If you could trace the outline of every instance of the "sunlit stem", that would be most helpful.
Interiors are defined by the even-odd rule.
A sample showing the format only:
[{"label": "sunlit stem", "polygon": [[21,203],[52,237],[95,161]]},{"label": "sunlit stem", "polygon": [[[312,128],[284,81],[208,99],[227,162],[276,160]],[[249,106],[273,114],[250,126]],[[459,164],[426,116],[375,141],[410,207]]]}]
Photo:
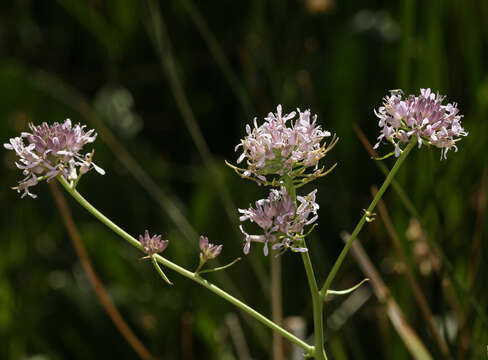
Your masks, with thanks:
[{"label": "sunlit stem", "polygon": [[[323,299],[325,292],[319,291],[310,257],[308,251],[301,253],[302,258],[311,294],[313,307],[314,331],[314,348],[313,357],[318,360],[328,360],[324,349],[323,313]],[[288,195],[291,196],[296,204],[296,189],[291,178],[286,177],[284,180],[285,185]],[[302,243],[303,247],[307,248],[305,238],[302,238]]]},{"label": "sunlit stem", "polygon": [[322,294],[326,294],[339,269],[353,242],[356,238],[367,220],[368,214],[372,214],[375,207],[389,186],[400,167],[416,143],[416,138],[414,138],[406,147],[401,154],[390,171],[381,187],[371,203],[366,210],[356,226],[336,261],[331,270],[321,290]]},{"label": "sunlit stem", "polygon": [[[273,330],[279,333],[285,338],[302,348],[308,356],[314,353],[314,347],[309,345],[302,340],[276,324],[246,304],[226,292],[215,285],[202,278],[197,274],[182,267],[168,260],[157,254],[152,256],[155,261],[160,264],[201,285],[227,301],[231,303],[244,311],[254,318]],[[58,176],[58,180],[69,194],[83,207],[105,225],[133,246],[142,251],[142,247],[139,241],[114,223],[86,200],[84,197],[71,187],[64,177]]]},{"label": "sunlit stem", "polygon": [[[326,360],[327,358],[324,348],[323,316],[323,292],[319,291],[308,251],[301,253],[309,285],[312,298],[313,307],[314,329],[314,358],[318,360]],[[306,248],[305,240],[303,240],[305,246]]]}]

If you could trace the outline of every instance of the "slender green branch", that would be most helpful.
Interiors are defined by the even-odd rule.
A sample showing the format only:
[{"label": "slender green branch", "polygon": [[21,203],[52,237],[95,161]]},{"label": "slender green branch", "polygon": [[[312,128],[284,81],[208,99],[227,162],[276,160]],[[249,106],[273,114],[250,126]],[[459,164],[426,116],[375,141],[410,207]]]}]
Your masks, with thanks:
[{"label": "slender green branch", "polygon": [[[312,298],[313,307],[314,329],[314,357],[318,360],[328,360],[324,350],[323,314],[323,294],[319,291],[308,251],[301,254],[305,269],[309,285]],[[305,240],[303,240],[304,244]]]},{"label": "slender green branch", "polygon": [[394,150],[393,152],[391,152],[381,157],[374,157],[373,159],[377,161],[380,161],[388,158],[394,155],[395,154]]},{"label": "slender green branch", "polygon": [[[247,313],[254,318],[273,330],[277,332],[290,341],[302,348],[309,355],[314,352],[314,347],[306,343],[270,320],[246,304],[194,273],[156,254],[152,256],[157,262],[187,278],[203,286]],[[105,225],[133,246],[142,251],[142,247],[139,241],[125,231],[114,223],[92,205],[80,194],[74,189],[70,185],[63,177],[59,176],[57,179],[70,195],[82,206]]]},{"label": "slender green branch", "polygon": [[285,187],[287,192],[290,197],[292,197],[296,204],[296,188],[294,184],[293,185],[293,180],[289,177],[285,177],[284,180]]},{"label": "slender green branch", "polygon": [[223,266],[218,267],[204,270],[194,271],[197,273],[201,274],[213,272],[220,271],[226,269],[230,267],[242,259],[239,257],[238,257],[231,262]]},{"label": "slender green branch", "polygon": [[324,295],[324,299],[325,301],[325,297],[329,295],[345,295],[350,293],[354,291],[359,288],[362,284],[370,280],[368,279],[370,278],[365,278],[359,283],[352,287],[348,289],[342,290],[334,290],[328,289],[326,294],[322,294]]},{"label": "slender green branch", "polygon": [[369,214],[371,214],[379,201],[394,178],[394,177],[404,161],[416,143],[415,137],[406,147],[396,162],[379,190],[371,203],[359,221],[340,254],[332,268],[321,290],[322,294],[326,294],[330,286],[345,258],[353,242],[356,238],[361,230]]},{"label": "slender green branch", "polygon": [[[308,251],[301,253],[301,254],[311,294],[313,307],[314,329],[314,347],[313,358],[320,360],[327,360],[324,347],[323,316],[323,294],[319,291],[310,257]],[[284,181],[288,195],[292,197],[296,204],[296,188],[291,178],[285,176]],[[304,237],[301,241],[303,242],[303,247],[307,247],[305,239]]]},{"label": "slender green branch", "polygon": [[170,285],[174,285],[173,284],[168,278],[160,267],[157,261],[154,257],[155,256],[151,256],[151,261],[153,265],[163,280]]}]

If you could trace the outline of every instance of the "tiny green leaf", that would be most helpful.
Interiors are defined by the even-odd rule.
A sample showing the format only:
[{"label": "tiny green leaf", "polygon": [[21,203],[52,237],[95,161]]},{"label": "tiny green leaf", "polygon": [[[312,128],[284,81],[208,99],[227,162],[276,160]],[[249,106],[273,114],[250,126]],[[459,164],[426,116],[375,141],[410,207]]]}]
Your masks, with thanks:
[{"label": "tiny green leaf", "polygon": [[368,280],[370,279],[366,278],[361,281],[361,282],[354,286],[348,289],[344,290],[339,290],[341,291],[335,290],[327,290],[327,292],[326,296],[329,295],[344,295],[348,294],[352,292],[358,288],[365,282],[370,281]]},{"label": "tiny green leaf", "polygon": [[170,281],[161,268],[158,263],[154,256],[152,256],[151,259],[152,262],[157,271],[164,281],[168,283],[169,285],[173,285],[174,284]]},{"label": "tiny green leaf", "polygon": [[395,154],[394,150],[393,152],[391,152],[387,154],[382,157],[375,158],[373,157],[371,158],[378,161],[386,159],[390,157]]},{"label": "tiny green leaf", "polygon": [[237,262],[241,260],[240,256],[239,258],[237,258],[230,263],[226,265],[219,267],[216,268],[203,270],[199,271],[199,274],[207,273],[212,272],[223,270],[233,265]]}]

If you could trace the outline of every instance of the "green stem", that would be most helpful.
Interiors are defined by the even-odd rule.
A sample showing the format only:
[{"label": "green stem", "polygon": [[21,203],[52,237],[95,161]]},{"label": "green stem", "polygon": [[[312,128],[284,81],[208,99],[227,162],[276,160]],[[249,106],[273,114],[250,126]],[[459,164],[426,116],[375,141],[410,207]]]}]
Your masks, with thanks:
[{"label": "green stem", "polygon": [[[323,316],[323,295],[321,291],[319,291],[308,251],[302,253],[302,258],[304,265],[309,285],[312,298],[313,307],[314,329],[314,358],[318,360],[327,360],[324,348]],[[305,240],[303,240],[305,248],[306,247]]]},{"label": "green stem", "polygon": [[321,290],[321,293],[326,294],[328,290],[352,244],[358,235],[366,221],[367,214],[372,212],[377,204],[392,181],[397,172],[413,147],[414,147],[416,143],[415,137],[405,148],[389,173],[380,189],[356,226],[336,261],[331,270]]},{"label": "green stem", "polygon": [[[320,360],[327,360],[324,347],[323,316],[323,294],[319,291],[310,257],[308,251],[301,254],[312,298],[314,325],[314,345],[313,358]],[[287,192],[293,199],[296,204],[296,189],[291,178],[285,176],[284,181]],[[307,247],[305,239],[303,237],[303,246]]]},{"label": "green stem", "polygon": [[[201,285],[246,312],[251,316],[273,330],[279,333],[285,338],[294,343],[306,351],[307,355],[314,352],[314,348],[270,320],[249,306],[198,275],[166,259],[159,255],[153,255],[155,260],[164,266]],[[88,202],[85,198],[69,185],[69,183],[61,176],[57,178],[61,184],[66,190],[78,203],[109,228],[132,245],[142,251],[142,247],[139,241],[126,232],[114,223]]]},{"label": "green stem", "polygon": [[173,284],[168,278],[163,271],[159,266],[158,262],[157,261],[154,257],[155,256],[151,256],[151,261],[153,264],[153,265],[163,280],[170,285],[174,285]]},{"label": "green stem", "polygon": [[195,271],[194,272],[195,274],[199,273],[205,263],[205,261],[203,261],[202,253],[201,255],[200,253],[199,260],[199,264]]},{"label": "green stem", "polygon": [[283,178],[285,187],[287,192],[290,197],[292,197],[296,204],[296,188],[294,184],[292,179],[289,177],[287,176]]},{"label": "green stem", "polygon": [[203,270],[201,270],[201,267],[194,272],[200,274],[202,274],[220,271],[228,268],[233,265],[237,262],[241,260],[240,256],[239,258],[237,258],[231,262],[225,265],[219,267]]}]

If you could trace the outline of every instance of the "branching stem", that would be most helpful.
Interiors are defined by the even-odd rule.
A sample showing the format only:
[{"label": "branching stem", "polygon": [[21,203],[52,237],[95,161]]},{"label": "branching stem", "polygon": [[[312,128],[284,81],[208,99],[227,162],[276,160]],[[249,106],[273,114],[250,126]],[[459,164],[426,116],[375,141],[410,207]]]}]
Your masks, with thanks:
[{"label": "branching stem", "polygon": [[[308,356],[314,353],[314,347],[308,344],[273,322],[249,306],[208,281],[202,278],[198,275],[172,262],[157,254],[153,255],[155,261],[206,288],[222,298],[236,306],[244,311],[254,318],[273,330],[279,333],[285,338],[302,348]],[[79,192],[72,188],[68,182],[62,176],[58,176],[57,179],[70,195],[82,206],[105,225],[133,246],[142,251],[142,247],[139,241],[114,223],[85,199]]]},{"label": "branching stem", "polygon": [[359,221],[340,254],[332,268],[321,290],[322,294],[326,294],[339,269],[353,242],[358,235],[367,219],[368,214],[372,214],[375,207],[389,186],[397,172],[408,155],[417,142],[414,137],[408,144],[399,157],[390,171],[381,187]]}]

